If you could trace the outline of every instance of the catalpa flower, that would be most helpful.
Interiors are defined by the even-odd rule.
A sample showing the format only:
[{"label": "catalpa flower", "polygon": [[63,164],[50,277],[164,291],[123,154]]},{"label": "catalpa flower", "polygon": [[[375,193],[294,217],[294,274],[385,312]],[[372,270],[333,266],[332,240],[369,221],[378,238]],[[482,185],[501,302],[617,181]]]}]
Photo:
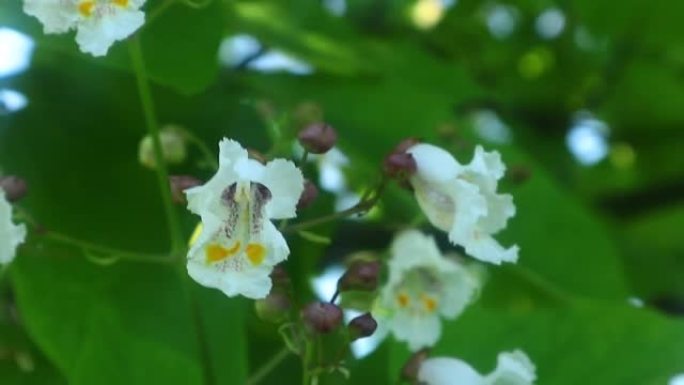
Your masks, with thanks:
[{"label": "catalpa flower", "polygon": [[16,225],[12,222],[12,207],[6,198],[4,190],[0,189],[0,264],[8,264],[16,257],[16,250],[19,245],[24,242],[26,235],[26,228],[24,224]]},{"label": "catalpa flower", "polygon": [[97,56],[104,56],[113,42],[125,39],[143,25],[146,16],[139,8],[144,4],[145,0],[24,0],[24,12],[37,18],[43,25],[45,34],[56,34],[68,32],[73,29],[77,30],[76,39],[81,51]]},{"label": "catalpa flower", "polygon": [[274,160],[265,165],[249,158],[246,150],[233,140],[223,139],[220,143],[219,170],[206,184],[185,190],[190,211],[201,216],[202,224],[201,232],[189,251],[187,267],[190,276],[202,285],[219,289],[229,296],[243,295],[250,298],[264,298],[270,291],[272,284],[269,275],[276,264],[287,258],[289,251],[286,241],[270,220],[294,217],[297,203],[303,190],[303,176],[292,162],[281,159]]},{"label": "catalpa flower", "polygon": [[515,207],[510,194],[496,194],[498,180],[504,176],[505,167],[498,152],[485,152],[481,146],[477,147],[472,161],[466,165],[462,165],[450,154],[441,148],[427,144],[416,144],[407,150],[413,157],[416,163],[416,171],[410,179],[417,201],[431,223],[436,227],[448,233],[449,240],[455,244],[463,246],[468,254],[480,260],[496,264],[503,262],[516,262],[518,258],[518,247],[514,246],[507,248],[503,247],[491,236],[506,227],[509,218],[515,215]]},{"label": "catalpa flower", "polygon": [[414,230],[400,233],[392,243],[388,282],[383,288],[373,313],[377,318],[382,332],[391,331],[398,340],[406,341],[412,351],[431,346],[437,342],[441,334],[441,317],[453,319],[462,313],[466,306],[475,296],[479,288],[479,282],[471,272],[452,259],[442,256],[433,238]]},{"label": "catalpa flower", "polygon": [[526,354],[518,349],[512,352],[503,352],[498,355],[498,361],[496,369],[488,375],[482,375],[465,362],[456,358],[440,357],[427,359],[422,363],[418,373],[418,379],[421,384],[430,385],[531,385],[536,381],[535,367]]}]

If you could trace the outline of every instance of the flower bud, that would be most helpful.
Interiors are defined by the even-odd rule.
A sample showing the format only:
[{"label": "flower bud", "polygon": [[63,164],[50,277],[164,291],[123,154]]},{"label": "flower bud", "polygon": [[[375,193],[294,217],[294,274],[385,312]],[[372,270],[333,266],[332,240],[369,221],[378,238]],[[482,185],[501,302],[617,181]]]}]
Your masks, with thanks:
[{"label": "flower bud", "polygon": [[[185,141],[181,128],[170,125],[162,129],[159,135],[163,159],[168,164],[179,164],[186,160],[187,154]],[[154,147],[154,141],[152,135],[147,135],[141,141],[139,145],[139,161],[142,165],[151,169],[156,169],[156,161]]]},{"label": "flower bud", "polygon": [[411,382],[415,381],[417,379],[418,373],[422,364],[428,357],[429,352],[426,348],[413,354],[407,361],[404,365],[401,371],[401,377],[405,380]]},{"label": "flower bud", "polygon": [[348,325],[348,329],[351,340],[355,340],[371,336],[377,328],[377,322],[370,313],[365,313],[352,319]]},{"label": "flower bud", "polygon": [[385,159],[383,164],[385,173],[392,178],[403,179],[414,174],[417,169],[417,165],[413,157],[410,153],[403,152],[401,153],[390,153]]},{"label": "flower bud", "polygon": [[413,157],[407,150],[420,142],[414,138],[407,138],[399,143],[385,159],[383,164],[383,168],[385,172],[389,177],[401,180],[405,179],[415,173],[417,168],[417,165]]},{"label": "flower bud", "polygon": [[325,334],[334,330],[340,326],[342,322],[343,316],[342,310],[337,305],[326,302],[313,302],[306,306],[302,311],[302,317],[305,323],[312,331]]},{"label": "flower bud", "polygon": [[184,192],[184,190],[197,186],[202,184],[202,181],[192,176],[186,175],[173,175],[169,177],[169,183],[172,195],[172,198],[175,203],[182,204],[186,203],[186,198]]},{"label": "flower bud", "polygon": [[347,270],[338,281],[337,288],[340,292],[351,290],[373,291],[377,288],[379,279],[381,264],[379,261],[355,261]]},{"label": "flower bud", "polygon": [[333,127],[325,123],[315,123],[308,126],[299,132],[298,137],[300,144],[309,152],[313,154],[321,154],[325,153],[335,145],[337,141],[337,133]]},{"label": "flower bud", "polygon": [[318,196],[318,188],[312,182],[307,179],[304,183],[304,189],[301,195],[297,205],[297,209],[303,209],[311,205],[315,200]]},{"label": "flower bud", "polygon": [[22,179],[16,176],[5,176],[0,178],[0,189],[4,190],[6,199],[10,202],[15,202],[19,200],[24,197],[27,193],[28,188],[26,182]]},{"label": "flower bud", "polygon": [[289,296],[284,291],[278,290],[273,290],[269,295],[264,298],[255,301],[255,310],[260,319],[275,323],[279,323],[285,321],[287,318],[292,305]]}]

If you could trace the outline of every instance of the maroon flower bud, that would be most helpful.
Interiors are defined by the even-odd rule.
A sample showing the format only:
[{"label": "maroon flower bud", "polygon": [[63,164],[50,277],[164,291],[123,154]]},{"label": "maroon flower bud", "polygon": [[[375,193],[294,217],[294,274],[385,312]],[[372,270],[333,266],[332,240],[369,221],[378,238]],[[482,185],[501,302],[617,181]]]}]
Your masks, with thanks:
[{"label": "maroon flower bud", "polygon": [[532,175],[531,170],[523,165],[513,165],[508,169],[507,176],[510,181],[515,184],[521,184],[527,181]]},{"label": "maroon flower bud", "polygon": [[337,133],[333,127],[325,123],[315,123],[308,126],[299,132],[298,137],[300,144],[309,152],[313,154],[321,154],[325,153],[335,145],[337,141]]},{"label": "maroon flower bud", "polygon": [[312,331],[325,334],[334,330],[340,326],[342,322],[343,316],[342,310],[336,305],[326,302],[313,302],[306,306],[302,311],[302,317],[305,323]]},{"label": "maroon flower bud", "polygon": [[401,378],[407,381],[412,382],[416,381],[420,367],[425,360],[427,359],[429,352],[426,348],[413,354],[407,361],[404,365],[401,371]]},{"label": "maroon flower bud", "polygon": [[307,179],[304,183],[304,189],[301,195],[297,205],[297,209],[303,209],[311,205],[315,200],[318,196],[319,192],[317,187],[312,182]]},{"label": "maroon flower bud", "polygon": [[288,295],[284,292],[280,290],[274,290],[267,297],[255,301],[255,310],[260,319],[271,322],[278,323],[285,321],[287,319],[291,306],[291,301]]},{"label": "maroon flower bud", "polygon": [[173,175],[169,177],[169,181],[173,202],[180,204],[184,204],[186,201],[184,190],[197,186],[202,184],[202,181],[192,176],[186,175]]},{"label": "maroon flower bud", "polygon": [[22,179],[16,176],[7,176],[3,177],[0,177],[0,189],[4,190],[6,198],[9,202],[15,202],[19,200],[24,197],[27,193],[28,188],[26,182]]},{"label": "maroon flower bud", "polygon": [[347,270],[338,281],[337,288],[339,292],[353,290],[373,291],[377,288],[379,279],[381,264],[379,261],[355,261]]},{"label": "maroon flower bud", "polygon": [[403,152],[401,153],[392,153],[386,157],[383,164],[385,173],[391,178],[404,179],[416,173],[417,165],[413,157],[410,153]]},{"label": "maroon flower bud", "polygon": [[350,337],[352,341],[354,340],[371,336],[377,328],[377,322],[370,313],[366,313],[352,319],[348,325],[348,329]]}]

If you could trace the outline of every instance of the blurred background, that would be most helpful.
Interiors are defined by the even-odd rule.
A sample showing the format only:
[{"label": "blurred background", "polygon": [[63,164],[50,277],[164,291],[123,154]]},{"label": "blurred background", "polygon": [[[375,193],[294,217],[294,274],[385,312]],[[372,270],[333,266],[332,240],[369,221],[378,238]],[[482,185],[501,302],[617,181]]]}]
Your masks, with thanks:
[{"label": "blurred background", "polygon": [[[307,174],[325,192],[302,216],[311,218],[354,205],[362,191],[377,180],[382,159],[402,139],[415,136],[448,149],[464,162],[471,158],[476,144],[500,151],[509,169],[500,189],[513,195],[519,212],[498,239],[522,247],[518,266],[481,266],[487,282],[479,300],[458,320],[447,322],[434,354],[462,357],[484,373],[494,368],[497,352],[521,347],[537,365],[539,384],[683,384],[684,374],[684,67],[684,3],[673,0],[592,0],[558,1],[405,0],[241,1],[147,0],[148,23],[139,31],[160,123],[180,125],[200,138],[213,152],[220,137],[227,136],[269,155],[292,156],[294,134],[307,123],[323,120],[336,127],[340,136],[337,150],[306,165]],[[256,318],[251,301],[227,298],[215,291],[181,283],[184,279],[173,267],[129,262],[103,263],[103,258],[46,241],[34,230],[3,283],[0,313],[0,384],[240,384],[282,345],[274,326]],[[43,227],[93,242],[147,252],[164,251],[169,241],[154,173],[138,162],[138,144],[146,131],[126,42],[116,44],[106,58],[94,59],[79,52],[72,35],[44,35],[38,21],[22,13],[20,0],[6,0],[0,4],[0,173],[25,177],[31,194],[20,203]],[[332,244],[292,237],[289,265],[299,301],[308,301],[331,286],[345,256],[361,249],[383,254],[395,230],[410,222],[430,231],[410,193],[392,185],[380,205],[364,220],[347,220],[313,229]],[[352,384],[394,384],[407,353],[402,345],[388,340],[377,346],[357,346],[358,361],[348,359]],[[198,149],[190,147],[187,159],[170,172],[206,178],[212,174]],[[294,356],[263,383],[299,382],[299,364]],[[179,207],[188,237],[198,220]],[[322,383],[345,383],[342,376],[334,373],[321,379]],[[444,251],[450,248],[443,235],[437,234]]]}]

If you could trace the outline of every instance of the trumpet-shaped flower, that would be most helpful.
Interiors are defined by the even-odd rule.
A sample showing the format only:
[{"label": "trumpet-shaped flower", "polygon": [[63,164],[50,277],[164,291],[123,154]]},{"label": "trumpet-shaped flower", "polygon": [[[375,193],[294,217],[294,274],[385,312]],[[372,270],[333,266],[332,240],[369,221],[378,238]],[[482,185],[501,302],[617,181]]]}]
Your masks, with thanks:
[{"label": "trumpet-shaped flower", "polygon": [[276,159],[264,165],[248,157],[248,152],[233,140],[224,139],[220,143],[219,170],[206,184],[186,190],[189,210],[201,217],[203,228],[189,251],[187,267],[191,277],[204,286],[218,288],[229,296],[243,295],[250,298],[264,298],[270,291],[272,284],[269,275],[276,264],[287,258],[289,251],[286,241],[270,220],[294,217],[297,203],[303,190],[303,176],[293,163],[282,159]]},{"label": "trumpet-shaped flower", "polygon": [[471,272],[452,259],[442,256],[433,238],[411,229],[399,234],[392,244],[388,281],[381,291],[380,297],[375,307],[374,312],[380,326],[381,333],[391,331],[398,340],[406,341],[412,351],[435,345],[441,334],[441,317],[453,319],[460,315],[467,305],[475,296],[479,288],[479,282]]},{"label": "trumpet-shaped flower", "polygon": [[73,29],[77,30],[76,39],[81,51],[97,56],[104,56],[113,42],[125,39],[143,25],[146,16],[139,8],[144,4],[144,0],[24,0],[24,12],[37,18],[43,25],[45,33],[50,34],[64,33]]},{"label": "trumpet-shaped flower", "polygon": [[5,197],[5,192],[0,188],[0,265],[10,263],[16,255],[16,250],[19,245],[24,242],[26,235],[26,230],[25,225],[15,225],[12,221],[12,207]]},{"label": "trumpet-shaped flower", "polygon": [[515,207],[510,194],[496,194],[498,180],[504,176],[505,167],[498,152],[486,152],[478,145],[473,159],[468,165],[462,165],[450,154],[441,148],[427,144],[417,144],[407,150],[413,157],[417,166],[416,172],[410,179],[418,203],[432,224],[436,227],[448,233],[449,239],[452,243],[463,246],[468,254],[480,260],[496,264],[503,262],[516,262],[518,257],[518,247],[503,248],[491,235],[505,228],[509,218],[515,215]]},{"label": "trumpet-shaped flower", "polygon": [[518,349],[512,352],[503,352],[498,355],[498,361],[496,369],[488,375],[482,375],[465,362],[459,359],[445,357],[429,358],[422,363],[418,373],[418,379],[421,384],[432,385],[531,385],[536,381],[535,367],[526,354]]}]

